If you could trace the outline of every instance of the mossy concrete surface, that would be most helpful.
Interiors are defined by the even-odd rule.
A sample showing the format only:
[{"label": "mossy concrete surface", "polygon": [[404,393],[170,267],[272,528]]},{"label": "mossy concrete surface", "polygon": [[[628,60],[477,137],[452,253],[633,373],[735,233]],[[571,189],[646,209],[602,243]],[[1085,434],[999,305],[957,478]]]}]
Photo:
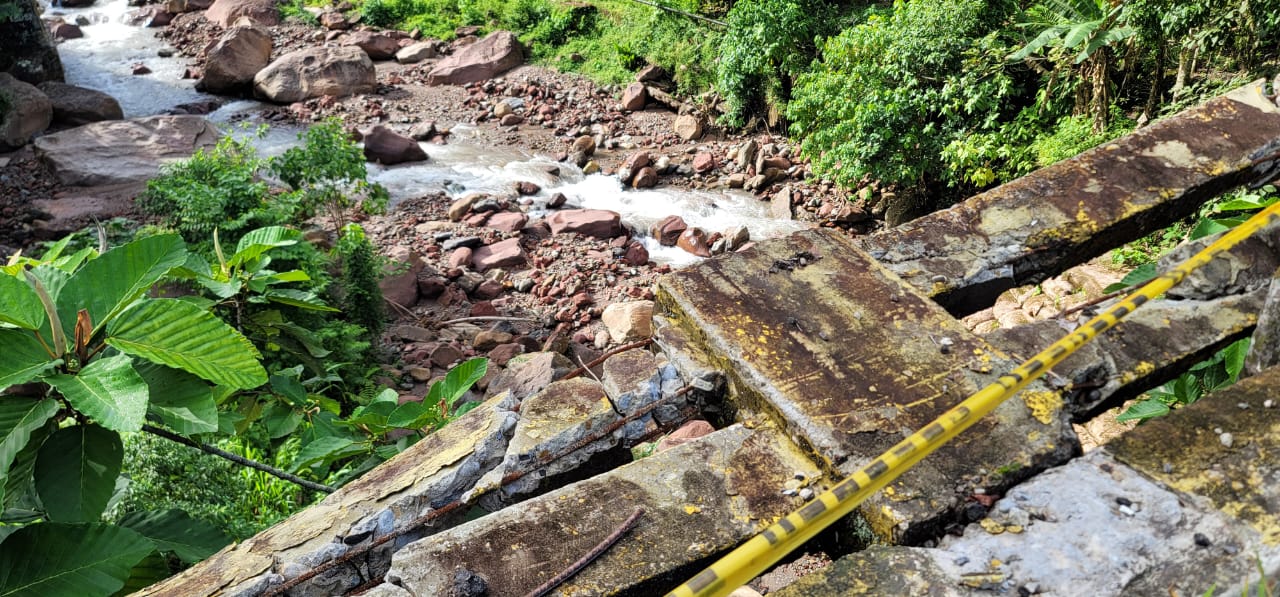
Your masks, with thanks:
[{"label": "mossy concrete surface", "polygon": [[[1102,411],[1135,397],[1149,389],[1184,372],[1191,366],[1209,357],[1222,346],[1247,335],[1257,322],[1266,289],[1257,289],[1247,293],[1203,300],[1160,300],[1149,303],[1054,367],[1050,379],[1072,384],[1065,395],[1066,406],[1076,421],[1088,421]],[[1063,321],[1043,320],[992,332],[984,336],[987,341],[1017,357],[1024,358],[1035,354],[1064,335]]]},{"label": "mossy concrete surface", "polygon": [[1280,136],[1280,110],[1264,96],[1264,82],[1260,80],[1106,144],[976,196],[950,208],[860,239],[860,245],[892,270],[960,316],[987,307],[1004,290],[1045,279],[1133,239],[1165,227],[1194,213],[1206,201],[1257,176],[1250,161]]},{"label": "mossy concrete surface", "polygon": [[1269,546],[1280,548],[1280,390],[1280,366],[1202,399],[1190,407],[1177,410],[1170,415],[1142,425],[1107,445],[1105,449],[1119,460],[1181,492],[1205,498],[1217,509],[1252,526]]},{"label": "mossy concrete surface", "polygon": [[556,590],[559,595],[658,595],[683,580],[712,557],[744,540],[802,503],[781,490],[794,486],[797,475],[813,480],[820,472],[783,437],[738,425],[565,487],[409,545],[396,554],[385,580],[418,595],[446,595],[459,568],[485,579],[490,597],[523,595],[565,569],[611,533],[638,507],[645,509],[637,525],[601,557]]},{"label": "mossy concrete surface", "polygon": [[[850,474],[1016,364],[962,327],[947,312],[850,243],[843,235],[826,230],[813,230],[759,243],[755,248],[726,258],[710,259],[661,279],[657,297],[666,317],[685,331],[732,381],[729,399],[750,418],[753,414],[785,431],[837,476]],[[861,509],[878,536],[889,542],[914,542],[937,534],[939,525],[951,522],[973,492],[991,492],[1077,454],[1078,445],[1063,410],[1060,395],[1037,382],[967,432],[923,461]]]}]

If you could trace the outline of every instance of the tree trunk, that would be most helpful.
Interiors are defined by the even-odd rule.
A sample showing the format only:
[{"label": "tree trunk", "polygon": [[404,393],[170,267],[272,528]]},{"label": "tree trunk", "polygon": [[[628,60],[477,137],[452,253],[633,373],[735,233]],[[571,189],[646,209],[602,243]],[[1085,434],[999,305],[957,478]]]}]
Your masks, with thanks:
[{"label": "tree trunk", "polygon": [[1173,100],[1178,99],[1187,84],[1194,61],[1194,48],[1183,46],[1179,52],[1179,58],[1178,69],[1174,85],[1171,89],[1171,96]]},{"label": "tree trunk", "polygon": [[1161,37],[1158,43],[1156,59],[1156,69],[1154,77],[1151,84],[1148,96],[1141,120],[1148,122],[1152,119],[1155,114],[1160,95],[1160,90],[1163,80],[1167,55],[1167,41]]}]

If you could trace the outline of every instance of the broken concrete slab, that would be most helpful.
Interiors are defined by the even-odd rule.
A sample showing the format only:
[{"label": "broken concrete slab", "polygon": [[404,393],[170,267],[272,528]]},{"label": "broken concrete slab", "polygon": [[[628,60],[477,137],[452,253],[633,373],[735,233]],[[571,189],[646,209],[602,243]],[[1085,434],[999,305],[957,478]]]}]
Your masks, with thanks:
[{"label": "broken concrete slab", "polygon": [[[941,308],[881,266],[840,234],[820,229],[763,242],[731,259],[711,259],[660,279],[658,297],[666,317],[681,327],[731,380],[730,400],[739,408],[773,421],[836,475],[850,474],[1016,364],[968,331]],[[1037,382],[893,484],[861,509],[877,535],[887,541],[912,543],[933,537],[958,516],[966,497],[979,488],[993,492],[1078,453],[1079,447],[1056,392]]]},{"label": "broken concrete slab", "polygon": [[[484,473],[499,464],[517,417],[512,400],[499,395],[317,503],[244,542],[229,547],[180,574],[143,590],[139,595],[209,595],[247,591],[254,593],[293,577],[318,564],[341,555],[393,530],[403,530],[409,521],[457,499]],[[340,566],[292,590],[291,595],[303,596],[340,594],[364,582],[360,578],[385,571],[393,549],[431,532],[431,528],[408,534],[353,562],[353,566]]]},{"label": "broken concrete slab", "polygon": [[1280,549],[1280,435],[1280,407],[1276,389],[1280,384],[1280,368],[1273,368],[1201,399],[1190,407],[1179,409],[1167,416],[1147,422],[1109,443],[1104,450],[1120,461],[1177,490],[1205,498],[1218,510],[1253,527],[1267,545]]},{"label": "broken concrete slab", "polygon": [[1112,596],[1131,595],[1202,595],[1213,586],[1219,590],[1213,594],[1231,594],[1245,582],[1257,583],[1259,563],[1272,576],[1280,566],[1280,548],[1268,544],[1255,530],[1200,504],[1201,500],[1171,490],[1098,450],[1016,487],[994,504],[989,517],[968,526],[960,537],[946,536],[935,549],[896,547],[875,548],[842,558],[825,570],[802,579],[777,595],[781,597],[853,595],[960,595],[1027,594]]},{"label": "broken concrete slab", "polygon": [[[1259,289],[1249,293],[1208,300],[1160,300],[1149,303],[1126,317],[1120,324],[1079,349],[1052,369],[1048,380],[1072,384],[1064,399],[1075,422],[1089,421],[1101,412],[1175,377],[1229,343],[1246,335],[1256,322],[1266,290]],[[1084,320],[1073,323],[1045,320],[993,331],[983,337],[991,344],[1017,357],[1030,357],[1060,338]]]},{"label": "broken concrete slab", "polygon": [[860,245],[905,280],[945,305],[952,313],[963,315],[989,306],[1001,291],[1047,278],[1121,244],[1164,227],[1191,214],[1208,199],[1258,176],[1250,160],[1280,136],[1280,109],[1263,95],[1265,84],[1260,80],[1084,153],[971,198],[948,209],[860,239]]},{"label": "broken concrete slab", "polygon": [[777,434],[736,426],[538,497],[407,546],[396,554],[386,579],[416,595],[444,595],[459,568],[486,579],[490,596],[524,595],[577,560],[610,533],[638,507],[645,509],[638,525],[608,551],[557,590],[563,595],[658,594],[708,562],[708,558],[737,544],[801,503],[780,491],[798,473],[813,479],[820,472],[789,442]]}]

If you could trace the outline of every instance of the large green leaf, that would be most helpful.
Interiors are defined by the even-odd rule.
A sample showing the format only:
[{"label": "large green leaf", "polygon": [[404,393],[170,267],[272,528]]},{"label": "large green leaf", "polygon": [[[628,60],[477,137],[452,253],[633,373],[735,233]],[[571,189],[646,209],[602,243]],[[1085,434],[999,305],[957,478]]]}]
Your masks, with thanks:
[{"label": "large green leaf", "polygon": [[186,246],[178,235],[169,234],[142,238],[113,249],[88,262],[69,279],[57,298],[58,312],[68,336],[72,335],[78,309],[87,309],[94,325],[95,334],[107,322],[145,292],[171,269],[182,265],[186,260]]},{"label": "large green leaf", "polygon": [[[0,477],[6,481],[0,484],[0,510],[4,510],[3,505],[11,469],[28,444],[32,443],[33,435],[40,436],[36,433],[58,410],[57,400],[50,399],[34,400],[27,398],[0,396]],[[29,466],[29,462],[19,463]]]},{"label": "large green leaf", "polygon": [[148,386],[150,398],[148,406],[148,413],[159,418],[166,426],[183,435],[190,435],[217,431],[218,415],[212,389],[206,382],[186,372],[149,362],[134,363],[135,369]]},{"label": "large green leaf", "polygon": [[270,226],[251,231],[242,237],[237,244],[236,253],[228,259],[228,266],[233,267],[257,258],[272,248],[296,244],[302,237],[301,232],[281,226]]},{"label": "large green leaf", "polygon": [[59,429],[44,443],[37,457],[35,469],[35,487],[50,519],[57,522],[93,522],[99,519],[113,493],[123,463],[123,447],[119,434],[96,425],[82,424]]},{"label": "large green leaf", "polygon": [[351,440],[334,436],[321,436],[303,446],[290,468],[290,472],[296,472],[310,465],[327,460],[346,456],[363,450]]},{"label": "large green leaf", "polygon": [[46,319],[45,311],[34,289],[25,281],[17,277],[0,274],[0,322],[9,323],[30,330],[39,330]]},{"label": "large green leaf", "polygon": [[123,597],[135,593],[172,575],[167,558],[156,551],[154,551],[133,566],[124,584],[113,596]]},{"label": "large green leaf", "polygon": [[424,402],[434,404],[442,400],[450,407],[478,381],[484,376],[487,371],[488,359],[481,357],[467,360],[451,369],[446,375],[444,379],[432,385]]},{"label": "large green leaf", "polygon": [[27,526],[8,537],[0,547],[0,597],[19,596],[75,596],[110,595],[122,587],[133,566],[155,550],[154,543],[132,530],[104,523],[76,524],[50,522]]},{"label": "large green leaf", "polygon": [[36,338],[29,332],[10,328],[0,329],[0,392],[11,385],[29,382],[50,367],[57,365],[60,362],[52,358]]},{"label": "large green leaf", "polygon": [[141,429],[146,413],[149,393],[145,382],[132,367],[130,356],[119,355],[95,360],[74,375],[57,375],[46,377],[45,381],[59,390],[73,407],[92,418],[102,426],[115,431],[137,431]]},{"label": "large green leaf", "polygon": [[258,352],[243,335],[212,314],[186,302],[174,299],[154,299],[140,302],[123,312],[109,324],[107,343],[125,352],[165,365],[187,371],[216,384],[242,389],[254,388],[268,381],[266,372],[258,361]]},{"label": "large green leaf", "polygon": [[173,509],[158,511],[146,511],[130,513],[120,520],[120,525],[131,529],[153,541],[158,549],[163,552],[172,552],[185,562],[194,563],[210,556],[230,543],[233,540],[217,527],[203,520],[194,518],[181,510]]}]

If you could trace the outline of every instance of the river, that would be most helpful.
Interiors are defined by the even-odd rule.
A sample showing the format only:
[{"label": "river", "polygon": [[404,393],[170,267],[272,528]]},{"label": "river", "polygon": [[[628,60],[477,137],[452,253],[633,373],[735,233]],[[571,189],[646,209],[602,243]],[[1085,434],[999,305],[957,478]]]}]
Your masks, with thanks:
[{"label": "river", "polygon": [[[431,158],[426,162],[393,166],[370,165],[370,178],[389,189],[393,205],[405,199],[443,190],[453,197],[473,192],[509,193],[516,181],[532,181],[543,188],[529,207],[531,217],[545,213],[545,202],[553,193],[563,193],[568,199],[566,206],[616,211],[640,233],[653,261],[679,266],[700,260],[679,248],[661,246],[646,234],[650,225],[669,215],[679,215],[689,224],[713,232],[740,225],[748,227],[752,240],[777,236],[803,228],[803,223],[771,219],[767,203],[740,191],[699,191],[671,187],[639,191],[626,189],[614,175],[585,175],[575,166],[510,146],[494,147],[478,144],[470,124],[455,124],[448,145],[423,145]],[[77,9],[49,8],[45,15],[62,12],[69,23],[82,14],[91,23],[82,27],[85,37],[62,42],[59,47],[68,83],[104,91],[119,100],[127,118],[159,114],[179,104],[214,99],[227,103],[207,117],[227,130],[262,107],[260,102],[222,98],[195,91],[193,81],[180,78],[187,65],[185,57],[161,57],[165,43],[154,36],[154,30],[123,23],[129,9],[126,0],[101,0],[92,7]],[[277,154],[296,142],[297,128],[275,125],[257,145],[264,155]],[[153,72],[146,75],[132,75],[134,65],[143,64]],[[546,172],[549,165],[559,166],[561,174],[554,177]]]}]

